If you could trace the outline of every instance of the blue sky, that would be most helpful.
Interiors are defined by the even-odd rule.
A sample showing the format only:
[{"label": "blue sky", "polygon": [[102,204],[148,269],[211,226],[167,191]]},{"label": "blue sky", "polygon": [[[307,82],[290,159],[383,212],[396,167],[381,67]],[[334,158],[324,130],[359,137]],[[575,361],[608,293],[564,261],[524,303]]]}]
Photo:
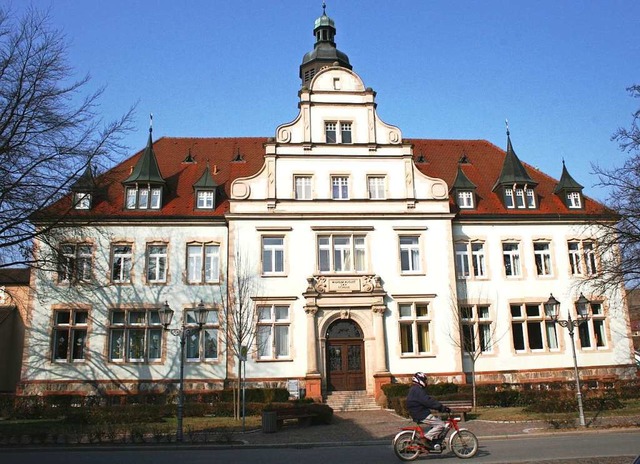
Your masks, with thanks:
[{"label": "blue sky", "polygon": [[[559,179],[563,157],[571,174],[585,186],[585,193],[603,201],[607,192],[593,187],[597,180],[592,174],[591,162],[606,166],[621,165],[625,157],[609,138],[618,126],[630,126],[631,114],[640,104],[624,90],[640,80],[640,1],[632,0],[447,1],[443,0],[327,0],[327,13],[337,24],[336,46],[349,56],[353,68],[377,93],[378,113],[385,122],[398,126],[408,138],[484,139],[505,148],[505,119],[509,119],[512,141],[519,158]],[[88,72],[92,77],[91,86],[106,86],[100,110],[106,121],[117,118],[136,102],[135,131],[124,140],[133,153],[145,146],[150,112],[154,114],[154,136],[273,136],[278,125],[296,118],[299,86],[298,68],[304,54],[314,47],[313,22],[322,12],[322,0],[236,0],[232,1],[118,0],[32,0],[34,6],[49,10],[53,25],[63,30],[70,44],[69,59],[79,76]],[[28,2],[0,0],[0,4],[20,12]]]}]

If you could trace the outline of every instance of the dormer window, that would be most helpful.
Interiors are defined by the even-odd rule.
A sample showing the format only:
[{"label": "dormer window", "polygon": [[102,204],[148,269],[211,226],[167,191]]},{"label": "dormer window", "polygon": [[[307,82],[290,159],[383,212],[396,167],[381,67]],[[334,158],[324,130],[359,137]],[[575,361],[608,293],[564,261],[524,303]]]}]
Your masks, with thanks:
[{"label": "dormer window", "polygon": [[352,143],[352,122],[336,121],[334,122],[325,122],[325,139],[326,143],[334,144],[339,143],[349,144]]},{"label": "dormer window", "polygon": [[161,205],[162,189],[163,188],[147,186],[145,187],[128,187],[126,190],[126,209],[160,209]]},{"label": "dormer window", "polygon": [[504,193],[505,206],[509,209],[536,209],[535,193],[533,189],[526,186],[522,187],[505,188]]},{"label": "dormer window", "polygon": [[197,190],[197,209],[213,209],[214,207],[215,199],[214,190]]},{"label": "dormer window", "polygon": [[578,209],[582,208],[582,202],[581,193],[577,191],[572,191],[574,192],[567,192],[566,196],[568,208],[573,209]]},{"label": "dormer window", "polygon": [[461,190],[457,192],[457,199],[456,197],[458,207],[462,209],[474,209],[474,196],[473,191],[469,190]]},{"label": "dormer window", "polygon": [[92,197],[91,193],[85,192],[75,192],[74,195],[74,208],[80,210],[87,210],[91,208]]}]

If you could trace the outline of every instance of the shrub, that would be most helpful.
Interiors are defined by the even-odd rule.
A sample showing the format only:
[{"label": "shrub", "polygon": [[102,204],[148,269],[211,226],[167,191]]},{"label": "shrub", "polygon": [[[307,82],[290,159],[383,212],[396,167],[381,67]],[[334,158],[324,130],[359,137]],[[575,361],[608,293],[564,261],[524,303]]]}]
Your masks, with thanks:
[{"label": "shrub", "polygon": [[391,384],[386,384],[381,387],[386,396],[388,400],[400,397],[405,399],[411,386],[410,384],[402,383],[389,383]]}]

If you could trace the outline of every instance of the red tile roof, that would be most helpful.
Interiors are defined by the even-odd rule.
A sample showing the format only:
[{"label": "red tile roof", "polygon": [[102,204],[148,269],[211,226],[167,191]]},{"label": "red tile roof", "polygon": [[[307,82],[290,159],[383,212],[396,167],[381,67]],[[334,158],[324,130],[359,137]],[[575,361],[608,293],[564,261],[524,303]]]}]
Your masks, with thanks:
[{"label": "red tile roof", "polygon": [[[128,220],[158,217],[165,219],[178,218],[203,218],[222,217],[228,210],[228,196],[231,182],[237,178],[256,174],[264,163],[264,145],[269,139],[262,137],[223,138],[194,138],[162,137],[153,144],[161,174],[167,182],[163,200],[163,207],[159,210],[128,210],[124,208],[124,188],[121,182],[129,176],[144,150],[139,152],[104,174],[97,176],[96,183],[99,189],[95,196],[91,211],[74,210],[72,215]],[[538,198],[538,208],[534,210],[522,210],[506,209],[497,193],[491,191],[500,174],[505,155],[503,150],[485,140],[450,140],[410,139],[404,141],[414,145],[414,161],[422,154],[427,162],[415,164],[419,170],[429,176],[443,179],[450,187],[455,178],[459,161],[464,154],[470,163],[461,165],[464,172],[477,187],[477,209],[458,211],[452,199],[451,206],[461,217],[494,216],[570,216],[598,215],[610,213],[603,205],[591,199],[585,198],[584,210],[569,210],[557,195],[552,193],[558,181],[523,162],[527,171],[538,184],[535,190]],[[202,174],[209,162],[213,179],[220,187],[217,198],[215,210],[194,209],[195,198],[193,186]],[[68,196],[46,212],[53,213],[60,208],[69,208],[71,200]],[[184,163],[190,151],[195,163]],[[240,155],[243,161],[234,161]]]}]

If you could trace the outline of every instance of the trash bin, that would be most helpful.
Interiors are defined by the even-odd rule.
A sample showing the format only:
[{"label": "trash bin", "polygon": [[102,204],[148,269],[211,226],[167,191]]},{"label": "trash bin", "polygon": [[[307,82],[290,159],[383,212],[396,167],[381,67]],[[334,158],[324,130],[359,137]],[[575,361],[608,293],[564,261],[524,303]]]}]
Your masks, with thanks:
[{"label": "trash bin", "polygon": [[262,433],[275,433],[277,430],[277,413],[274,411],[262,411]]}]

